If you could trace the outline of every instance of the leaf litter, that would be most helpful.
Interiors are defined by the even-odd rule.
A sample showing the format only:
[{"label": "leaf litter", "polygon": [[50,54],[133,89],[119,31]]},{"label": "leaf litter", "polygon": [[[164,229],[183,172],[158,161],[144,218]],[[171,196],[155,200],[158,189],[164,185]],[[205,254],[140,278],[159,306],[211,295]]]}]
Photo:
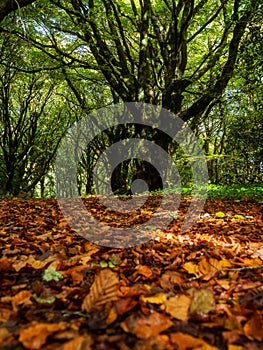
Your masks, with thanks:
[{"label": "leaf litter", "polygon": [[[189,205],[189,199],[182,199],[178,213],[169,213],[173,220],[165,232],[153,232],[150,241],[131,248],[108,248],[88,241],[71,229],[62,215],[55,199],[20,199],[12,197],[0,200],[0,349],[59,349],[63,350],[78,349],[148,349],[258,350],[263,349],[263,262],[262,243],[263,239],[262,204],[249,200],[234,201],[208,200],[199,219],[191,229],[184,233],[180,233],[180,226]],[[160,199],[158,195],[151,195],[145,207],[131,216],[126,212],[121,218],[105,209],[94,195],[85,200],[86,207],[108,225],[126,227],[130,224],[145,222],[156,209]]]}]

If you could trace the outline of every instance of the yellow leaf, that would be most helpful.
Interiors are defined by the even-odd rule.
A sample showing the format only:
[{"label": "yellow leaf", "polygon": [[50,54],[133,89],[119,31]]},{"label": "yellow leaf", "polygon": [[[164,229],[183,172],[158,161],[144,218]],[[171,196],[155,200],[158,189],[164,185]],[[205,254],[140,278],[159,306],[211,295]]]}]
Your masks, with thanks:
[{"label": "yellow leaf", "polygon": [[232,266],[231,262],[230,261],[226,259],[223,259],[219,261],[218,268],[220,269],[227,268],[231,268]]},{"label": "yellow leaf", "polygon": [[182,268],[183,267],[188,273],[193,274],[197,276],[198,276],[197,270],[197,266],[191,262],[186,262],[187,263],[183,264]]},{"label": "yellow leaf", "polygon": [[158,294],[151,296],[145,297],[147,296],[142,296],[141,299],[142,301],[147,302],[154,304],[163,304],[166,300],[167,299],[166,294],[162,293],[158,293]]},{"label": "yellow leaf", "polygon": [[244,349],[243,346],[236,345],[230,344],[228,344],[228,350],[243,350]]}]

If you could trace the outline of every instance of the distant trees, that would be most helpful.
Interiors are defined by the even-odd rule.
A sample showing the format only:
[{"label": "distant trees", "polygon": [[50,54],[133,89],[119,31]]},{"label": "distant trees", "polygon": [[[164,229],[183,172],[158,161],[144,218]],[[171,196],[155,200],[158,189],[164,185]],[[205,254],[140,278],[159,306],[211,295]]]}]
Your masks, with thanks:
[{"label": "distant trees", "polygon": [[10,194],[17,195],[23,191],[32,195],[37,184],[41,182],[47,174],[61,139],[70,124],[65,105],[63,105],[63,96],[59,93],[60,85],[46,74],[27,74],[23,72],[30,61],[26,47],[21,45],[21,42],[14,37],[6,35],[1,41],[0,52],[1,52],[0,69],[0,194]]},{"label": "distant trees", "polygon": [[208,166],[210,174],[210,181],[215,183],[228,184],[234,183],[245,184],[263,181],[263,66],[263,60],[262,56],[263,48],[263,27],[261,11],[257,11],[257,14],[254,19],[249,25],[241,44],[237,62],[237,66],[234,75],[223,96],[209,113],[205,119],[198,125],[199,135],[203,141],[205,150],[207,155]]},{"label": "distant trees", "polygon": [[[33,192],[36,184],[43,180],[51,167],[56,150],[67,127],[93,110],[108,104],[131,101],[139,101],[159,105],[178,115],[197,133],[206,150],[211,182],[229,182],[239,179],[258,181],[262,178],[262,112],[262,75],[260,71],[262,64],[262,9],[260,0],[199,0],[140,1],[134,0],[50,0],[40,1],[20,0],[0,3],[0,17],[1,41],[3,54],[0,64],[1,113],[0,120],[1,141],[0,158],[0,180],[4,193],[16,193],[24,187]],[[81,194],[91,193],[94,189],[92,182],[93,170],[101,152],[119,139],[145,135],[175,157],[175,162],[185,170],[187,160],[165,134],[141,127],[113,127],[88,145],[79,165],[78,186]],[[115,191],[126,192],[133,178],[140,174],[145,178],[152,178],[151,189],[160,187],[158,175],[150,165],[133,160],[122,164],[115,170],[112,185]],[[21,49],[12,54],[17,39]],[[243,176],[234,173],[239,166]],[[9,14],[18,8],[15,16]],[[91,123],[105,123],[98,120]],[[190,174],[187,169],[186,179]]]}]

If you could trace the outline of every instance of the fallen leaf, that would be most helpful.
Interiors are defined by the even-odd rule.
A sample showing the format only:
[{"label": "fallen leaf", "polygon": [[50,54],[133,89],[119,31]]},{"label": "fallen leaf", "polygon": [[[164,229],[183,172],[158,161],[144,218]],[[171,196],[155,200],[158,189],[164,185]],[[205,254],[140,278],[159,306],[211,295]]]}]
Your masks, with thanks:
[{"label": "fallen leaf", "polygon": [[182,332],[176,332],[178,333],[174,333],[170,334],[171,339],[172,343],[177,345],[178,350],[186,350],[190,349],[203,350],[219,350],[218,348],[210,345],[206,342],[200,338],[196,338],[188,334],[180,333]]},{"label": "fallen leaf", "polygon": [[131,298],[121,298],[116,301],[115,307],[117,311],[118,315],[122,315],[135,307],[138,303],[138,301],[134,300]]},{"label": "fallen leaf", "polygon": [[144,302],[148,302],[154,304],[161,304],[165,303],[165,302],[167,298],[166,294],[162,293],[157,293],[157,294],[150,296],[143,296],[139,299],[142,300]]},{"label": "fallen leaf", "polygon": [[117,300],[118,298],[117,294],[119,286],[119,282],[118,275],[109,269],[103,269],[96,275],[93,283],[90,289],[89,293],[84,299],[81,307],[82,311],[89,312],[93,308],[95,308],[105,304],[108,302]]},{"label": "fallen leaf", "polygon": [[139,318],[130,317],[120,324],[124,331],[133,333],[139,338],[144,339],[148,339],[155,336],[171,327],[173,323],[168,317],[160,313],[154,312],[149,317]]},{"label": "fallen leaf", "polygon": [[194,274],[194,275],[198,276],[197,265],[191,262],[186,262],[182,267],[190,274]]},{"label": "fallen leaf", "polygon": [[175,318],[183,321],[187,321],[188,319],[188,311],[191,303],[191,299],[193,299],[189,296],[181,295],[167,299],[165,303],[166,308],[166,312],[170,314],[171,316]]},{"label": "fallen leaf", "polygon": [[228,350],[244,350],[244,347],[242,346],[232,344],[228,344]]},{"label": "fallen leaf", "polygon": [[0,346],[1,344],[4,340],[10,336],[11,336],[11,334],[7,328],[5,327],[1,327],[0,330]]},{"label": "fallen leaf", "polygon": [[152,276],[152,271],[150,267],[146,266],[139,265],[136,269],[138,273],[139,274],[144,276],[148,278]]},{"label": "fallen leaf", "polygon": [[211,291],[204,289],[199,289],[201,290],[196,290],[193,294],[193,298],[191,302],[190,309],[190,313],[193,314],[203,313],[207,314],[207,313],[215,311],[215,302],[213,293]]},{"label": "fallen leaf", "polygon": [[243,326],[244,334],[249,338],[251,338],[259,341],[263,341],[263,314],[258,311],[257,311],[247,323]]},{"label": "fallen leaf", "polygon": [[118,318],[118,314],[115,307],[112,307],[110,310],[110,311],[106,320],[107,325],[109,325],[113,323]]},{"label": "fallen leaf", "polygon": [[92,348],[93,340],[92,342],[91,336],[79,336],[67,342],[62,346],[62,350],[91,350]]},{"label": "fallen leaf", "polygon": [[36,350],[41,349],[41,348],[46,342],[48,336],[58,331],[65,330],[67,327],[67,323],[65,322],[56,323],[52,324],[46,323],[38,323],[34,321],[33,321],[30,326],[24,329],[19,332],[19,340],[23,345],[25,347],[28,349]]},{"label": "fallen leaf", "polygon": [[14,296],[12,298],[12,304],[13,310],[16,312],[18,310],[18,306],[23,305],[29,306],[33,303],[32,302],[30,299],[32,295],[32,292],[27,290],[22,290]]}]

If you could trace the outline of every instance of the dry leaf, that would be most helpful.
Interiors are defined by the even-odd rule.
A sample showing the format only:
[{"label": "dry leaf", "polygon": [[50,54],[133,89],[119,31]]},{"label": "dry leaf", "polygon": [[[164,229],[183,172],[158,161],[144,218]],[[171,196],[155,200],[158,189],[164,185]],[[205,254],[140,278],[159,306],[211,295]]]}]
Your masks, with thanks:
[{"label": "dry leaf", "polygon": [[173,316],[175,318],[179,320],[186,321],[188,320],[188,313],[189,307],[191,303],[191,297],[183,295],[179,295],[181,296],[176,296],[169,299],[165,301],[166,308],[166,312]]},{"label": "dry leaf", "polygon": [[0,346],[1,344],[4,340],[10,336],[11,336],[11,334],[7,328],[5,327],[1,328],[0,329]]},{"label": "dry leaf", "polygon": [[167,298],[166,294],[162,293],[157,293],[157,294],[150,296],[141,296],[140,300],[142,300],[144,302],[148,302],[154,304],[161,304],[165,303],[165,302]]},{"label": "dry leaf", "polygon": [[138,319],[132,316],[128,318],[123,322],[122,321],[121,326],[124,331],[133,333],[139,338],[144,339],[148,339],[156,336],[163,331],[171,327],[173,323],[168,317],[160,313],[154,312],[148,317]]},{"label": "dry leaf", "polygon": [[131,298],[121,298],[116,301],[115,307],[118,314],[119,315],[121,315],[127,312],[135,307],[138,303],[138,301],[134,300]]},{"label": "dry leaf", "polygon": [[63,345],[62,350],[90,350],[92,349],[91,346],[93,343],[91,336],[79,336],[67,342]]},{"label": "dry leaf", "polygon": [[244,326],[244,333],[248,338],[252,338],[259,341],[263,341],[263,315],[258,312],[256,312],[253,316]]},{"label": "dry leaf", "polygon": [[42,323],[32,322],[31,326],[20,331],[19,340],[21,343],[22,341],[23,346],[31,350],[36,350],[41,349],[41,348],[46,342],[48,336],[58,331],[65,330],[67,327],[67,323],[63,322],[58,323],[54,324]]},{"label": "dry leaf", "polygon": [[13,310],[16,312],[18,310],[18,306],[21,305],[26,305],[28,306],[32,304],[32,302],[30,299],[32,295],[32,291],[22,290],[14,296],[12,298],[12,304]]},{"label": "dry leaf", "polygon": [[219,350],[218,348],[210,345],[203,340],[198,338],[196,338],[188,334],[183,334],[185,333],[177,332],[179,333],[174,333],[170,335],[171,337],[171,341],[178,346],[178,350],[186,350],[190,349],[203,350]]},{"label": "dry leaf", "polygon": [[152,271],[150,267],[146,266],[139,265],[136,269],[138,273],[139,274],[144,276],[148,278],[152,276]]},{"label": "dry leaf", "polygon": [[196,264],[195,264],[191,262],[187,262],[182,266],[189,274],[193,274],[197,276],[198,276],[197,268]]},{"label": "dry leaf", "polygon": [[118,317],[118,315],[115,307],[112,307],[110,310],[110,311],[106,320],[107,325],[109,325],[113,323]]},{"label": "dry leaf", "polygon": [[244,347],[242,346],[230,344],[228,346],[228,350],[244,350]]},{"label": "dry leaf", "polygon": [[99,273],[95,278],[93,283],[90,289],[90,292],[84,299],[81,307],[83,311],[89,312],[93,308],[95,308],[105,304],[108,302],[113,301],[118,299],[117,295],[119,284],[119,280],[117,274],[113,272],[109,269],[102,269]]},{"label": "dry leaf", "polygon": [[213,293],[208,290],[204,289],[200,289],[202,290],[196,290],[193,295],[193,297],[190,308],[190,313],[193,314],[203,313],[207,314],[207,313],[215,311],[215,304],[214,297]]}]

